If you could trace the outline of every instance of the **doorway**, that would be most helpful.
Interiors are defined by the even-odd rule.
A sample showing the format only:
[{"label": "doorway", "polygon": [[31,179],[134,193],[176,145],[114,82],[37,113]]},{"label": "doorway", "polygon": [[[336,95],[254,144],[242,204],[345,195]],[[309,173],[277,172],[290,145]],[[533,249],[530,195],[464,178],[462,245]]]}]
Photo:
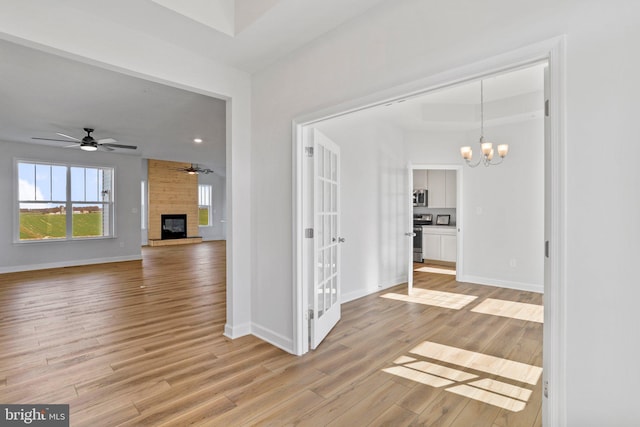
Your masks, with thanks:
[{"label": "doorway", "polygon": [[431,263],[453,270],[458,280],[458,272],[463,263],[462,250],[462,215],[457,214],[462,211],[462,166],[454,164],[411,164],[408,169],[409,187],[414,191],[424,191],[425,199],[423,203],[414,200],[408,211],[412,213],[410,220],[414,234],[422,233],[422,236],[415,236],[408,267],[407,282],[409,295],[413,288],[413,271],[416,263]]},{"label": "doorway", "polygon": [[545,175],[545,194],[548,202],[545,211],[545,246],[551,249],[545,254],[544,271],[545,308],[544,313],[544,343],[545,349],[543,378],[545,395],[543,402],[543,418],[545,424],[561,424],[564,415],[563,410],[566,393],[565,377],[562,368],[566,355],[565,343],[562,338],[564,334],[564,294],[563,267],[565,259],[563,250],[565,239],[562,225],[565,217],[564,204],[565,184],[563,164],[564,158],[564,91],[564,38],[556,38],[525,47],[502,55],[426,78],[380,94],[349,102],[299,117],[293,123],[294,136],[293,145],[295,169],[294,189],[294,258],[294,349],[298,355],[305,353],[306,304],[302,297],[304,282],[301,272],[303,235],[301,216],[301,208],[303,189],[301,183],[301,163],[304,157],[301,134],[303,126],[331,118],[338,117],[373,106],[401,102],[408,98],[493,74],[519,68],[542,61],[549,61],[549,96],[546,102]]}]

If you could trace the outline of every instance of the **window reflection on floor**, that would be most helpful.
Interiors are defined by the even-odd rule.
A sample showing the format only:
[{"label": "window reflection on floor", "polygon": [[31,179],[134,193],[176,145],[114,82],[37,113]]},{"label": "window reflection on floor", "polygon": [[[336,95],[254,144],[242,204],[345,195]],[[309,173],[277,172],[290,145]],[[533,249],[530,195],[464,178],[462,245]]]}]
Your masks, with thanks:
[{"label": "window reflection on floor", "polygon": [[543,323],[544,313],[543,305],[530,304],[496,299],[487,298],[470,311],[474,312],[493,315],[541,323]]},{"label": "window reflection on floor", "polygon": [[[518,412],[524,409],[532,394],[530,387],[536,385],[543,371],[540,367],[437,343],[425,341],[409,351],[410,355],[406,355],[396,359],[393,366],[383,369],[384,372],[437,388],[444,387],[446,391],[460,395],[514,412]],[[456,369],[433,362],[437,361],[462,368]],[[486,375],[501,377],[503,380],[479,377]],[[525,386],[516,385],[505,381],[524,383]],[[431,359],[431,361],[421,359]]]},{"label": "window reflection on floor", "polygon": [[424,266],[424,267],[415,268],[414,271],[429,273],[443,274],[450,275],[456,275],[456,270],[451,268],[441,267],[428,266]]},{"label": "window reflection on floor", "polygon": [[478,298],[477,296],[473,296],[455,293],[446,292],[414,288],[412,294],[408,295],[393,293],[382,294],[381,297],[391,299],[428,305],[459,310]]}]

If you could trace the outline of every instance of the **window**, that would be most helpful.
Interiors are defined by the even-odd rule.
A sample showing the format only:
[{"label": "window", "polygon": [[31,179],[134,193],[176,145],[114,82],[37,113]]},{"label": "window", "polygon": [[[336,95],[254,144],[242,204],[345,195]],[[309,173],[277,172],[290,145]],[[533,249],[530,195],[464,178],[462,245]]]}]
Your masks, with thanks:
[{"label": "window", "polygon": [[147,222],[146,199],[146,181],[142,179],[141,184],[141,228],[142,230],[146,230],[147,226]]},{"label": "window", "polygon": [[75,166],[56,164],[47,164],[21,161],[17,163],[18,177],[18,206],[19,226],[18,241],[55,240],[85,238],[108,237],[112,236],[113,220],[113,168]]},{"label": "window", "polygon": [[212,200],[212,185],[198,185],[199,193],[198,203],[199,207],[199,226],[203,227],[207,226],[211,226]]}]

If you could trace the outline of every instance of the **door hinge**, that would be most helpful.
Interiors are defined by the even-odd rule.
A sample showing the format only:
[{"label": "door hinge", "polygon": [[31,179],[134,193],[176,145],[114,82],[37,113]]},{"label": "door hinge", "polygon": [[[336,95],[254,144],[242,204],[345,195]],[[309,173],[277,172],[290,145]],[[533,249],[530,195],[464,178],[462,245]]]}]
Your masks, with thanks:
[{"label": "door hinge", "polygon": [[546,241],[545,242],[545,257],[548,258],[549,258],[550,254],[550,244],[548,240]]},{"label": "door hinge", "polygon": [[305,147],[305,155],[308,157],[313,157],[314,152],[314,148],[312,147]]},{"label": "door hinge", "polygon": [[307,228],[304,230],[304,234],[305,238],[312,238],[314,237],[314,233],[313,228]]},{"label": "door hinge", "polygon": [[549,100],[545,100],[545,104],[544,109],[545,113],[545,117],[549,117]]},{"label": "door hinge", "polygon": [[549,388],[548,380],[545,380],[544,382],[543,393],[545,398],[548,398]]},{"label": "door hinge", "polygon": [[309,309],[307,315],[307,319],[310,320],[314,318],[314,313],[313,309]]}]

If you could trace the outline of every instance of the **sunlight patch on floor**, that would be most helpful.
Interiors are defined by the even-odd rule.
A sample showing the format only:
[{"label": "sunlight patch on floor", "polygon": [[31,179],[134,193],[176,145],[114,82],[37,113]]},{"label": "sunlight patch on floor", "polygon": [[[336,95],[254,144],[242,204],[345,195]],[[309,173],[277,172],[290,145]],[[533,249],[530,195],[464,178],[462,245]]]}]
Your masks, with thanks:
[{"label": "sunlight patch on floor", "polygon": [[480,353],[426,341],[411,349],[410,353],[473,369],[479,371],[534,385],[536,384],[542,372],[542,368],[540,367]]},{"label": "sunlight patch on floor", "polygon": [[542,323],[544,318],[544,309],[542,305],[531,304],[495,299],[488,298],[476,306],[470,311],[474,312],[512,318],[517,319]]},{"label": "sunlight patch on floor", "polygon": [[429,273],[443,274],[450,275],[456,275],[456,273],[455,269],[451,269],[439,267],[435,267],[425,266],[423,267],[415,268],[414,271]]},{"label": "sunlight patch on floor", "polygon": [[477,296],[473,296],[446,292],[414,288],[412,294],[413,295],[408,295],[393,293],[388,293],[381,296],[381,297],[391,299],[428,305],[458,310],[463,308],[476,299],[477,299]]},{"label": "sunlight patch on floor", "polygon": [[[423,360],[419,360],[412,356],[400,356],[393,362],[394,366],[383,369],[384,372],[436,388],[447,387],[443,390],[514,412],[518,412],[524,409],[532,394],[531,389],[490,378],[481,378],[477,375],[457,369]],[[414,355],[437,360],[450,365],[456,365],[466,369],[470,369],[533,385],[537,384],[542,372],[542,368],[536,366],[432,342],[425,341],[408,352]]]}]

